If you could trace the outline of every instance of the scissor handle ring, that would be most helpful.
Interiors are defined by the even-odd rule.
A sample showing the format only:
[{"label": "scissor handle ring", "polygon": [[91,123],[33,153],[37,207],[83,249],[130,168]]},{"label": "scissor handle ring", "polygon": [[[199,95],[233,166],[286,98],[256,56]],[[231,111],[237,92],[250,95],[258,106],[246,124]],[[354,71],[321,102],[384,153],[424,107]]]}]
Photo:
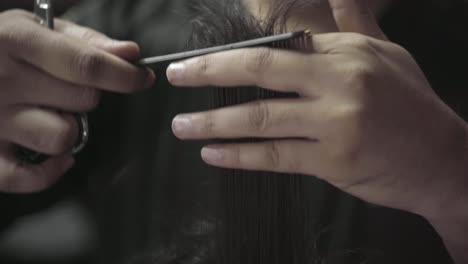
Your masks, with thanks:
[{"label": "scissor handle ring", "polygon": [[79,131],[79,135],[78,142],[72,150],[72,154],[75,155],[82,151],[83,148],[87,145],[89,138],[89,127],[88,118],[86,114],[82,113],[78,114],[75,114],[75,117],[78,123]]}]

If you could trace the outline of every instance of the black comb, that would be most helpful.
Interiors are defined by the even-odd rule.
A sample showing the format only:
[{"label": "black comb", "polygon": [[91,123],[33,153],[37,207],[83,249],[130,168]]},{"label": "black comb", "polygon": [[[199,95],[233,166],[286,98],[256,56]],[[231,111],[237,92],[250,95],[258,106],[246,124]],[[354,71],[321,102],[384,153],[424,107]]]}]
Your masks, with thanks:
[{"label": "black comb", "polygon": [[245,41],[238,42],[230,44],[201,49],[196,50],[165,55],[146,58],[139,60],[137,64],[143,66],[147,66],[156,67],[160,65],[166,65],[172,62],[190,58],[213,53],[235,49],[245,48],[249,47],[268,46],[280,46],[279,43],[289,42],[298,39],[302,38],[311,34],[310,30],[302,30],[300,31],[292,32],[269,36]]}]

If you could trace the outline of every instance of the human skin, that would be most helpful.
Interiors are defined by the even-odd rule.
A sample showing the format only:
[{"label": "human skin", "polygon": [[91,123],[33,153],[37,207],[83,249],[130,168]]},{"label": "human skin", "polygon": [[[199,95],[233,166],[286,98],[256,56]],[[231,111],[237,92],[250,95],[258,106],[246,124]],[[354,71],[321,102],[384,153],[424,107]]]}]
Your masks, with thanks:
[{"label": "human skin", "polygon": [[[73,166],[74,160],[71,154],[71,149],[77,140],[78,126],[71,113],[92,111],[98,106],[101,90],[123,93],[136,92],[152,85],[155,79],[154,73],[146,69],[138,68],[127,62],[139,58],[139,47],[134,43],[113,40],[98,32],[57,19],[54,32],[38,24],[32,13],[16,10],[0,13],[0,192],[29,193],[43,190],[51,185]],[[50,155],[50,159],[39,165],[26,164],[18,160],[14,154],[14,148],[17,144],[35,151]]]},{"label": "human skin", "polygon": [[[330,7],[320,7],[328,13],[321,21],[315,22],[317,9],[297,11],[289,24],[289,30],[307,27],[319,32],[312,37],[314,52],[309,54],[265,48],[254,48],[222,52],[171,64],[166,74],[173,85],[198,87],[211,85],[224,87],[257,86],[277,91],[297,93],[300,98],[265,100],[203,112],[178,115],[173,122],[173,133],[181,139],[202,139],[259,137],[273,139],[262,143],[209,145],[203,148],[201,154],[206,163],[218,167],[305,174],[318,177],[346,192],[371,203],[415,213],[425,217],[439,233],[456,263],[468,263],[468,211],[465,206],[468,202],[468,178],[467,125],[434,92],[418,65],[406,50],[388,40],[380,29],[369,6],[363,0],[328,0]],[[257,9],[251,9],[251,13],[261,16]]]}]

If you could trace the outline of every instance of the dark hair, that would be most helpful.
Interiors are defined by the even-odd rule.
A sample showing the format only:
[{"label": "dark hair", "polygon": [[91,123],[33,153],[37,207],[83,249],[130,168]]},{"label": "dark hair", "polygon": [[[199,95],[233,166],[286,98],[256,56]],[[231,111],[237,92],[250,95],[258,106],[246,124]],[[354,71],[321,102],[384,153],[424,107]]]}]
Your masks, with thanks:
[{"label": "dark hair", "polygon": [[[221,170],[218,183],[221,190],[216,214],[219,224],[216,233],[216,241],[214,258],[217,263],[312,263],[320,258],[315,250],[313,221],[310,214],[311,209],[305,197],[303,177],[262,172],[251,172],[236,170]],[[225,44],[270,35],[284,30],[286,18],[296,1],[278,1],[278,4],[265,21],[260,21],[253,17],[245,8],[240,1],[227,0],[215,1],[206,0],[197,3],[195,12],[199,14],[193,21],[193,33],[189,44],[194,48],[201,48],[209,46]],[[215,88],[211,91],[213,107],[219,107],[256,100],[263,98],[290,96],[284,94],[276,93],[256,87],[240,87],[238,88]]]},{"label": "dark hair", "polygon": [[[305,191],[312,185],[318,184],[318,180],[300,175],[287,175],[263,172],[252,172],[236,170],[219,170],[219,175],[210,179],[210,189],[197,197],[191,196],[195,201],[190,205],[179,209],[183,220],[169,223],[175,231],[169,234],[169,239],[152,249],[150,254],[133,261],[132,263],[175,263],[194,264],[217,263],[221,264],[238,263],[247,264],[270,263],[287,263],[291,264],[318,263],[322,260],[318,249],[319,231],[318,224],[314,220],[312,202],[314,196]],[[260,21],[249,14],[240,0],[196,0],[190,3],[195,16],[192,21],[193,30],[188,43],[189,50],[261,37],[283,31],[289,11],[300,1],[277,1],[276,7],[269,15],[267,21]],[[256,87],[243,87],[226,89],[218,88],[212,89],[207,96],[211,96],[211,107],[217,107],[265,98],[290,96],[294,95],[276,93]]]}]

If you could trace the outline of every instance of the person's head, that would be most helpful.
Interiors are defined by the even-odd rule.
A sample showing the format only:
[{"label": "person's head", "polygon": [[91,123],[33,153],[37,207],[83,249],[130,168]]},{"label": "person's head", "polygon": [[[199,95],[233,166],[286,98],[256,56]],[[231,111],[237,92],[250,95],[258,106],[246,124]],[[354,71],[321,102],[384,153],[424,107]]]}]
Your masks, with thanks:
[{"label": "person's head", "polygon": [[[277,14],[278,11],[284,13],[285,10],[288,10],[288,26],[292,29],[300,27],[309,27],[314,33],[323,32],[336,30],[336,29],[330,8],[329,0],[240,0],[247,10],[258,19],[267,20],[273,14]],[[376,15],[380,15],[388,6],[388,5],[395,0],[372,0],[368,1],[364,0]]]},{"label": "person's head", "polygon": [[[205,46],[215,45],[230,42],[228,35],[232,35],[232,41],[235,41],[235,35],[242,32],[246,34],[256,31],[263,31],[262,35],[268,35],[278,32],[293,31],[297,30],[308,29],[314,34],[318,33],[333,32],[337,30],[328,0],[244,0],[222,1],[202,1],[195,2],[193,5],[198,15],[193,21],[193,41],[205,38]],[[393,0],[373,0],[367,2],[376,15],[381,14]],[[223,41],[221,39],[215,40],[216,34],[228,38]],[[198,46],[190,42],[190,47],[195,48]],[[206,32],[212,27],[213,32]],[[241,29],[242,25],[249,28]],[[243,39],[240,35],[237,39]]]}]

